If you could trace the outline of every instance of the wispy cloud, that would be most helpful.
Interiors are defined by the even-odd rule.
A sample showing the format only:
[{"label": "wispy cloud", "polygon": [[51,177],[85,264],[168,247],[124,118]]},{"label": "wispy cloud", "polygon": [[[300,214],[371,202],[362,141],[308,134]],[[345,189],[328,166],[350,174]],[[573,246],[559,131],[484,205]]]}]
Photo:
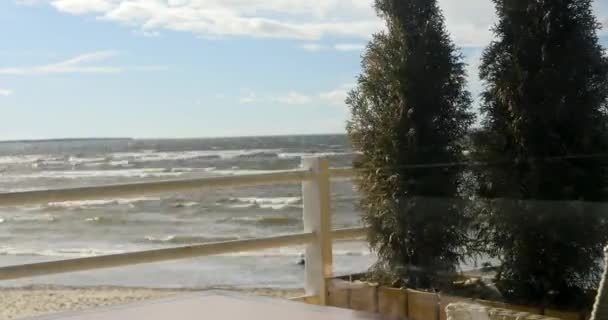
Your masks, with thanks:
[{"label": "wispy cloud", "polygon": [[334,48],[339,51],[360,51],[364,49],[365,48],[365,44],[359,43],[339,43],[335,45]]},{"label": "wispy cloud", "polygon": [[242,95],[239,99],[239,103],[242,104],[249,104],[253,103],[257,101],[257,97],[255,93],[251,92],[249,92],[244,95]]},{"label": "wispy cloud", "polygon": [[361,43],[339,43],[332,45],[324,45],[319,43],[313,42],[308,42],[298,46],[302,49],[311,52],[316,52],[328,50],[347,51],[360,51],[365,48],[365,44]]},{"label": "wispy cloud", "polygon": [[[154,32],[162,29],[183,32],[190,32],[204,37],[225,36],[239,36],[297,39],[313,41],[329,37],[367,40],[375,32],[384,29],[384,24],[376,15],[372,7],[374,0],[230,0],[168,0],[164,1],[154,0],[14,0],[23,3],[48,3],[58,11],[76,15],[91,14],[101,19],[127,25],[146,32]],[[439,4],[444,12],[448,29],[459,46],[485,46],[492,37],[489,28],[495,20],[493,2],[486,0],[439,0]],[[471,12],[479,13],[471,16]]]},{"label": "wispy cloud", "polygon": [[348,95],[348,92],[356,85],[349,83],[348,84],[344,84],[332,90],[320,93],[319,95],[320,99],[334,105],[339,106],[345,106],[345,101]]},{"label": "wispy cloud", "polygon": [[312,52],[316,52],[320,51],[325,48],[320,44],[318,43],[306,43],[301,45],[298,47],[304,50]]},{"label": "wispy cloud", "polygon": [[49,74],[81,73],[84,74],[112,74],[125,72],[126,70],[153,71],[166,70],[165,66],[132,66],[128,67],[122,66],[92,65],[92,63],[99,62],[104,62],[118,55],[117,51],[109,51],[100,51],[83,54],[74,57],[60,62],[37,66],[17,67],[0,67],[0,75],[26,75]]},{"label": "wispy cloud", "polygon": [[349,92],[356,84],[348,83],[339,86],[334,89],[314,94],[306,94],[293,90],[284,93],[271,95],[264,95],[260,96],[250,90],[246,90],[238,99],[239,103],[243,104],[247,104],[259,101],[268,101],[283,105],[307,105],[311,104],[326,105],[345,106],[345,101]]},{"label": "wispy cloud", "polygon": [[272,101],[284,104],[291,105],[300,105],[309,104],[313,100],[312,98],[308,96],[294,91],[291,91],[287,93],[282,95],[274,96],[271,99]]},{"label": "wispy cloud", "polygon": [[12,95],[14,92],[12,90],[3,88],[0,88],[0,97],[6,97]]}]

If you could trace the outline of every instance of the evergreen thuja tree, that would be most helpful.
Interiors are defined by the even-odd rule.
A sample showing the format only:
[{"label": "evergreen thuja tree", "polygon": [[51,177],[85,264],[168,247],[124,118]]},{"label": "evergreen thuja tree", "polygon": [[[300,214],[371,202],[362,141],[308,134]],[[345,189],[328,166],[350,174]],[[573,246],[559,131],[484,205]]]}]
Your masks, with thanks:
[{"label": "evergreen thuja tree", "polygon": [[347,129],[354,148],[360,155],[353,164],[357,171],[356,186],[362,194],[361,206],[364,222],[371,228],[367,238],[379,257],[378,265],[410,286],[429,288],[435,285],[438,273],[454,271],[463,256],[467,236],[466,227],[467,221],[458,198],[461,170],[457,166],[437,167],[423,165],[461,161],[463,151],[460,144],[474,118],[470,112],[471,99],[466,87],[465,65],[446,31],[442,14],[435,0],[377,0],[374,5],[380,17],[386,21],[387,31],[374,35],[365,52],[362,63],[362,71],[357,86],[349,95],[347,100],[352,116]]},{"label": "evergreen thuja tree", "polygon": [[480,72],[486,86],[482,95],[483,135],[477,141],[476,156],[493,164],[479,172],[480,197],[488,199],[483,208],[482,237],[489,245],[488,250],[502,261],[495,282],[503,294],[510,302],[568,305],[583,305],[585,293],[596,285],[602,248],[608,240],[606,207],[600,203],[608,200],[607,186],[608,144],[607,133],[608,61],[597,37],[598,24],[593,16],[591,0],[494,0],[499,20],[494,29],[497,38],[485,51]]}]

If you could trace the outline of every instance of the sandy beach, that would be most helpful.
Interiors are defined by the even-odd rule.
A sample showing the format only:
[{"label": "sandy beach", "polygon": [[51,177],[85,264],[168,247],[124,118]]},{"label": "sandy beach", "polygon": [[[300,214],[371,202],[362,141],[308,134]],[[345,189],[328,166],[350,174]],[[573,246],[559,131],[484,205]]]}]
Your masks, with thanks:
[{"label": "sandy beach", "polygon": [[[104,287],[90,287],[86,288],[66,287],[50,287],[38,286],[36,287],[14,288],[6,288],[0,289],[0,320],[9,319],[17,319],[34,316],[73,310],[80,310],[103,306],[122,304],[148,299],[152,299],[193,292],[193,290],[154,289],[138,288]],[[244,289],[234,289],[216,288],[223,290],[237,291],[249,294],[266,296],[283,297],[288,298],[303,295],[303,289],[270,289],[266,288]]]}]

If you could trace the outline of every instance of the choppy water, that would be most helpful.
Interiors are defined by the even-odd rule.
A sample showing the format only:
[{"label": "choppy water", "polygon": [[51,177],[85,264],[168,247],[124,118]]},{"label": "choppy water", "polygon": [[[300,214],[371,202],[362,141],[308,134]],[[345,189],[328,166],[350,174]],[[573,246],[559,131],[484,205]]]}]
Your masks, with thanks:
[{"label": "choppy water", "polygon": [[[296,184],[197,191],[120,199],[74,201],[35,206],[0,208],[0,265],[126,252],[208,242],[253,238],[302,231],[301,187]],[[200,139],[176,140],[104,140],[9,143],[0,143],[0,192],[61,188],[91,185],[257,173],[297,168],[304,156],[321,155],[328,156],[333,166],[349,166],[353,155],[344,136],[330,136]],[[166,287],[203,287],[219,285],[248,286],[301,286],[304,270],[295,263],[303,248],[291,247],[247,253],[232,254],[148,265],[5,282],[0,285],[44,284],[91,285],[124,285]],[[338,228],[359,225],[359,215],[355,209],[356,195],[349,180],[336,180],[332,185],[333,227]],[[336,242],[334,250],[336,272],[356,272],[364,270],[374,259],[362,241]]]}]

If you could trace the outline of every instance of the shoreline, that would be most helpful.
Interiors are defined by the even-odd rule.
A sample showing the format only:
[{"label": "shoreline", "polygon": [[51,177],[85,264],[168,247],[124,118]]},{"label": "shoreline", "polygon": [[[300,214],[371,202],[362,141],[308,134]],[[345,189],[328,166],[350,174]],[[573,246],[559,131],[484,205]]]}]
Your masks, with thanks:
[{"label": "shoreline", "polygon": [[98,307],[125,304],[150,299],[155,299],[188,293],[215,290],[231,291],[261,296],[268,296],[284,298],[290,298],[303,295],[303,289],[255,288],[222,287],[222,286],[192,289],[186,288],[153,288],[110,286],[81,286],[30,285],[19,287],[6,287],[0,288],[0,320],[16,319],[62,312],[88,309]]}]

